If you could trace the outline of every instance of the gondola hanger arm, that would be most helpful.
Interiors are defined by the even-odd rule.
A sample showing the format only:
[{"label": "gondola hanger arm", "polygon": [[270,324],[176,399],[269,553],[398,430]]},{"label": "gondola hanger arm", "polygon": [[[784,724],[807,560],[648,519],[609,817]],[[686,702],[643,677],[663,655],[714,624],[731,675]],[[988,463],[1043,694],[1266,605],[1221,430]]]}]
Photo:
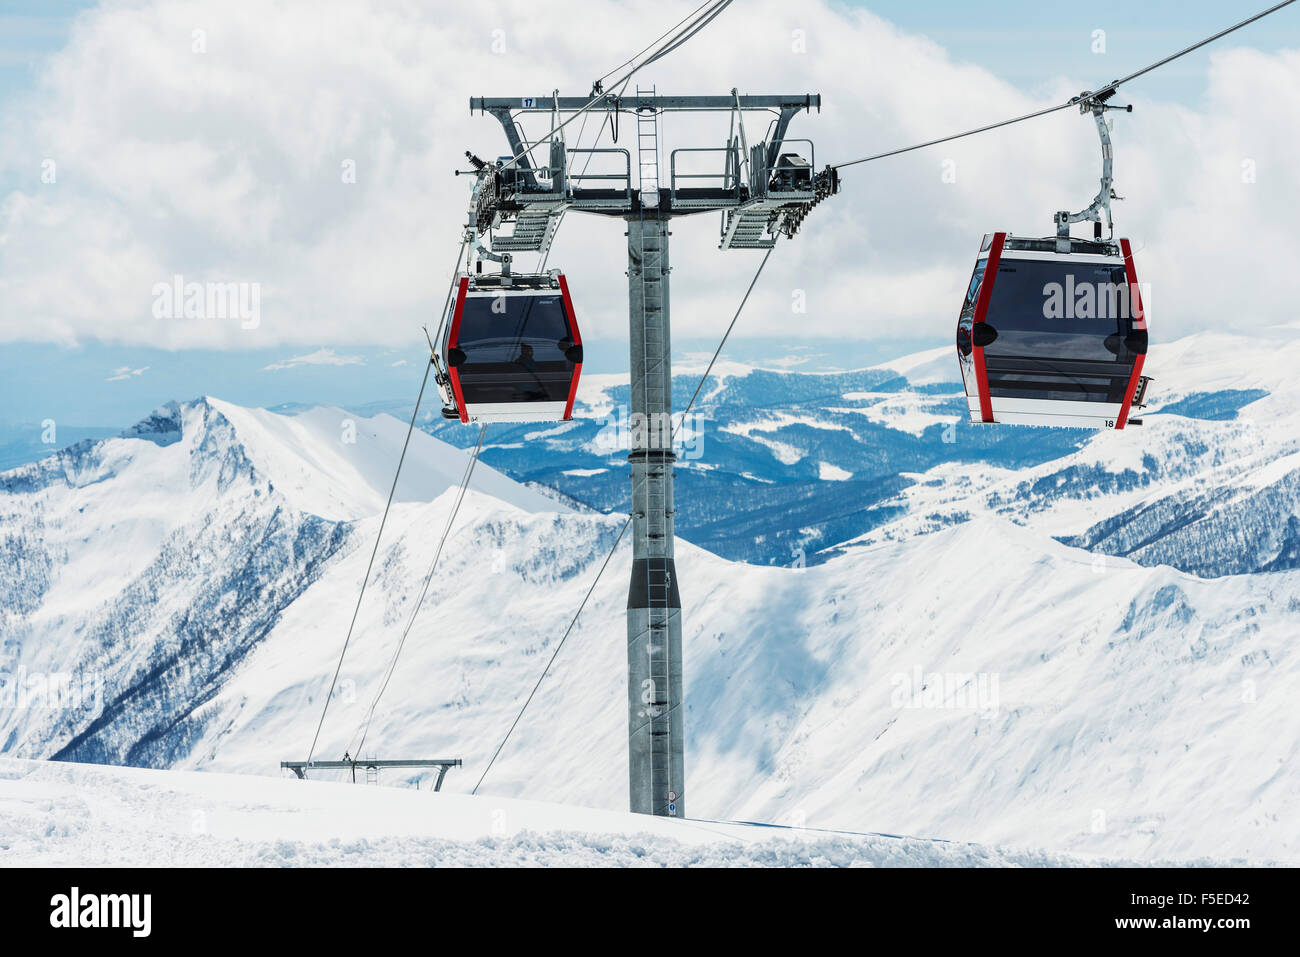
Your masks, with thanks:
[{"label": "gondola hanger arm", "polygon": [[[1113,186],[1113,147],[1110,135],[1110,126],[1104,117],[1107,111],[1121,107],[1107,103],[1115,95],[1115,83],[1097,93],[1086,91],[1069,101],[1069,105],[1077,105],[1082,116],[1092,114],[1100,138],[1102,154],[1102,172],[1099,192],[1088,207],[1076,213],[1065,211],[1058,212],[1055,217],[1058,252],[1070,252],[1070,224],[1089,221],[1095,223],[1094,238],[1100,239],[1103,212],[1110,240],[1114,238],[1114,229],[1111,202],[1122,198],[1115,193]],[[1126,112],[1132,112],[1132,104],[1121,108]]]}]

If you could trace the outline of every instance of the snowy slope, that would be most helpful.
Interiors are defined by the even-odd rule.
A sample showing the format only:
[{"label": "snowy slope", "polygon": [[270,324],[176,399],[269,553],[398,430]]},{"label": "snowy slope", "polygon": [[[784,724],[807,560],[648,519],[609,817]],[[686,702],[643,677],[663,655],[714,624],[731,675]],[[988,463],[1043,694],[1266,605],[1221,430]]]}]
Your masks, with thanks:
[{"label": "snowy slope", "polygon": [[[1289,699],[1300,661],[1290,639],[1300,621],[1297,574],[1209,581],[1072,550],[1005,523],[986,520],[908,543],[861,550],[805,571],[736,565],[687,546],[678,561],[685,602],[689,797],[691,816],[875,830],[1117,856],[1300,856],[1300,825],[1288,811],[1300,798],[1300,781],[1291,769],[1300,733]],[[508,557],[494,567],[461,551],[440,577],[441,596],[415,626],[364,753],[461,757],[466,766],[449,774],[444,789],[457,794],[471,789],[553,648],[617,527],[608,520],[581,517],[568,527],[542,515],[510,523],[486,515],[466,522],[456,539]],[[545,684],[483,787],[485,793],[611,808],[625,807],[624,576],[611,573],[601,584]],[[311,587],[212,704],[213,717],[186,766],[270,773],[279,758],[301,758],[313,734],[337,642],[321,642],[319,621],[337,621],[350,595],[332,576],[356,579],[361,567],[355,554]],[[318,757],[355,753],[356,733],[396,637],[392,603],[410,591],[418,560],[384,577],[329,714]],[[936,699],[899,697],[918,668],[927,686],[936,672],[959,683]],[[591,545],[564,568],[552,564],[574,537]],[[986,604],[979,602],[981,569],[998,569]],[[404,539],[392,548],[413,554],[430,546]],[[989,695],[963,701],[982,680]]]},{"label": "snowy slope", "polygon": [[681,821],[536,802],[242,776],[140,770],[0,759],[0,866],[494,866],[1066,866],[1110,862],[875,834],[832,833],[717,822]]},{"label": "snowy slope", "polygon": [[[10,687],[24,676],[55,676],[104,700],[77,707],[0,707],[0,748],[13,753],[63,753],[88,759],[164,765],[189,752],[197,712],[278,618],[333,560],[373,535],[406,427],[386,416],[355,420],[338,410],[324,409],[292,419],[205,399],[163,408],[116,440],[83,443],[0,476],[0,557],[10,572],[0,579],[0,667]],[[426,500],[460,482],[466,454],[420,433],[414,438],[398,499]],[[476,485],[522,507],[561,511],[564,507],[481,466],[475,473]],[[359,526],[342,518],[368,515]]]},{"label": "snowy slope", "polygon": [[[205,401],[230,421],[257,473],[275,478],[276,487],[291,508],[332,520],[351,520],[382,511],[409,424],[385,414],[363,419],[336,408],[316,408],[295,416],[280,415],[258,409],[248,409],[208,397]],[[467,459],[435,439],[415,433],[394,497],[399,502],[427,502],[443,491],[459,485]],[[505,502],[530,510],[558,510],[551,500],[510,480],[490,468],[476,469],[474,488]]]}]

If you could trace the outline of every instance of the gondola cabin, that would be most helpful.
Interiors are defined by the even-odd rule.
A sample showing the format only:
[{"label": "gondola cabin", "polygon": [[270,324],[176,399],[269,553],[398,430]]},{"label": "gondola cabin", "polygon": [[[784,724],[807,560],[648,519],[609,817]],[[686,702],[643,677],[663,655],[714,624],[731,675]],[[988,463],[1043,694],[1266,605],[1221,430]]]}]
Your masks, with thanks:
[{"label": "gondola cabin", "polygon": [[581,339],[565,277],[557,272],[540,275],[460,275],[440,348],[450,402],[443,415],[464,422],[515,421],[563,421],[571,419],[583,359]]},{"label": "gondola cabin", "polygon": [[1147,323],[1129,241],[1110,242],[1069,239],[1070,252],[1060,252],[1057,239],[1023,239],[998,232],[985,237],[959,316],[956,344],[971,422],[1110,429],[1140,424],[1130,413],[1142,405],[1148,379],[1141,375],[1148,342]]}]

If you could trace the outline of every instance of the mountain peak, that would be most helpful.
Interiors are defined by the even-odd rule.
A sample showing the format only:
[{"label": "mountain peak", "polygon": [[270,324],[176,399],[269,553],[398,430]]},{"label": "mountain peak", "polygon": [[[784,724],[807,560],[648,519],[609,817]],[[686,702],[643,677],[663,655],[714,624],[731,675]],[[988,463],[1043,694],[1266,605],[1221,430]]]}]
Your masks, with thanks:
[{"label": "mountain peak", "polygon": [[156,409],[146,417],[120,433],[120,438],[141,438],[161,446],[171,445],[181,438],[182,430],[182,407],[177,401],[170,401]]},{"label": "mountain peak", "polygon": [[[268,479],[295,509],[332,520],[352,520],[380,513],[389,495],[409,425],[385,413],[366,418],[337,407],[319,406],[291,416],[238,405],[210,397],[204,402],[227,423],[256,472]],[[428,502],[460,484],[470,453],[418,430],[412,434],[394,496],[394,502]],[[481,461],[476,466],[470,488],[530,512],[569,511],[567,507],[512,480]]]}]

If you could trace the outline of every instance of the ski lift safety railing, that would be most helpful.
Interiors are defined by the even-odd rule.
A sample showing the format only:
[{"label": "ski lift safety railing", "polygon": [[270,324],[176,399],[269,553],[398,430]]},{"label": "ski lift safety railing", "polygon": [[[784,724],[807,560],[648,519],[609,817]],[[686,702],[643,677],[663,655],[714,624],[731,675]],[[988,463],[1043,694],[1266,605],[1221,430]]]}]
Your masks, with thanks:
[{"label": "ski lift safety railing", "polygon": [[554,191],[554,177],[557,171],[562,172],[562,168],[551,166],[531,166],[527,168],[513,167],[501,171],[501,180],[504,187],[524,193],[549,193]]},{"label": "ski lift safety railing", "polygon": [[613,154],[623,156],[624,172],[601,173],[597,172],[586,172],[586,163],[582,172],[573,171],[576,164],[570,161],[570,171],[567,176],[571,184],[576,186],[585,180],[622,182],[624,184],[621,188],[630,202],[632,193],[630,151],[625,148],[572,148],[567,151],[570,157],[580,154],[585,154],[591,157],[597,154]]},{"label": "ski lift safety railing", "polygon": [[[740,196],[740,183],[738,175],[739,164],[738,151],[734,145],[719,147],[679,148],[670,152],[670,188],[672,198],[677,198],[679,180],[702,180],[717,181],[721,183],[721,188],[734,190],[738,200]],[[689,173],[678,173],[677,168],[677,158],[679,153],[719,153],[726,154],[725,169],[721,172]]]}]

